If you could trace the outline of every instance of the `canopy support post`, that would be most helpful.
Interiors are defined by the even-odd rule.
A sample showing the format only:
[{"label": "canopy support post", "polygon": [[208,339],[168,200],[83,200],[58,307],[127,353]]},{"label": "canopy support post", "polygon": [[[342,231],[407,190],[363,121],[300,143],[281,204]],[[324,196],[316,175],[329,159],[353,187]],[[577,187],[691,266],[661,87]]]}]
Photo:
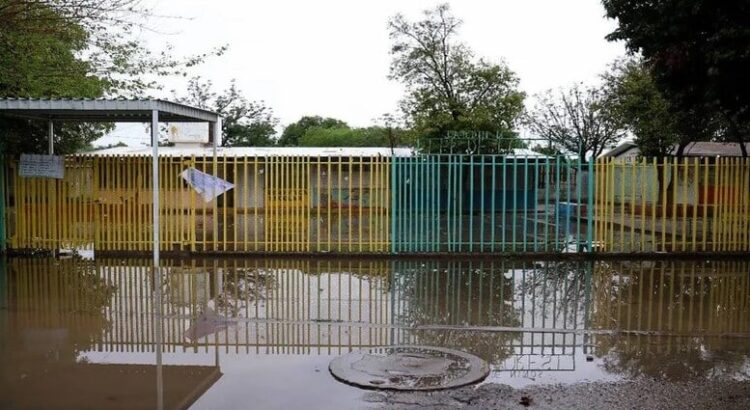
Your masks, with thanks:
[{"label": "canopy support post", "polygon": [[48,121],[48,149],[49,155],[54,155],[54,126],[53,122],[50,118]]}]

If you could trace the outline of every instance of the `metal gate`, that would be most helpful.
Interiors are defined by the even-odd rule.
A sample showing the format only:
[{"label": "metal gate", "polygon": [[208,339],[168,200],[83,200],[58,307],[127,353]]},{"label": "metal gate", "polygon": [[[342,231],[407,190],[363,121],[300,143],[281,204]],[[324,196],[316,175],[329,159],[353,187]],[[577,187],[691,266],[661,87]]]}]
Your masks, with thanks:
[{"label": "metal gate", "polygon": [[470,155],[432,154],[393,158],[392,179],[392,249],[394,253],[415,252],[553,252],[576,251],[589,247],[591,243],[593,212],[593,163],[584,163],[561,157],[505,155]]}]

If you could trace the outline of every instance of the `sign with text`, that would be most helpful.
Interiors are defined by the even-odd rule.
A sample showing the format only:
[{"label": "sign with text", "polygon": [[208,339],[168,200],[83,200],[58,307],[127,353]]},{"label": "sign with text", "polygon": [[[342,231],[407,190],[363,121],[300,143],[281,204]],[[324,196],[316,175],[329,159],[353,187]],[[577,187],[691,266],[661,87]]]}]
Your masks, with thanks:
[{"label": "sign with text", "polygon": [[19,176],[27,178],[32,178],[34,177],[64,179],[64,158],[61,156],[29,154],[21,154],[19,166]]}]

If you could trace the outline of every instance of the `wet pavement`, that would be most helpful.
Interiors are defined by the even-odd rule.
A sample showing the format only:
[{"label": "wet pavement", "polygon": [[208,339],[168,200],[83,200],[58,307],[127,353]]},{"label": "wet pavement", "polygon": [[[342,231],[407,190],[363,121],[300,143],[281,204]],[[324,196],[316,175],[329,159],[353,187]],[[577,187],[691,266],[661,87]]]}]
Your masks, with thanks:
[{"label": "wet pavement", "polygon": [[[692,404],[694,408],[747,408],[750,379],[750,262],[738,260],[696,261],[574,261],[377,260],[189,259],[163,261],[159,276],[154,276],[148,259],[11,258],[0,261],[0,408],[19,408],[197,408],[445,408],[450,407],[487,408],[524,407],[523,396],[531,408],[641,408],[683,408],[675,403]],[[426,345],[466,352],[487,361],[491,370],[482,385],[429,393],[392,393],[364,390],[337,381],[328,371],[330,360],[353,351],[396,345],[411,346]]]}]

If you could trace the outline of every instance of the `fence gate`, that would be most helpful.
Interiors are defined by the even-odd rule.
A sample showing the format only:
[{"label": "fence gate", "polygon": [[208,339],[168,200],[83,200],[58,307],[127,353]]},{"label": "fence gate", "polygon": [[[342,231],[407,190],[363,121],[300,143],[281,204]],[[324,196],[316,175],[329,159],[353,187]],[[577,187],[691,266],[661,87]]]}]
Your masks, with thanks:
[{"label": "fence gate", "polygon": [[588,177],[593,173],[593,164],[561,157],[550,157],[542,155],[478,155],[433,154],[394,158],[392,172],[392,249],[394,253],[429,252],[576,252],[590,247],[593,217],[593,178]]},{"label": "fence gate", "polygon": [[308,158],[292,157],[270,157],[267,163],[265,175],[265,195],[264,199],[265,231],[265,252],[306,252],[310,250],[309,230],[310,224],[309,168],[310,164]]}]

